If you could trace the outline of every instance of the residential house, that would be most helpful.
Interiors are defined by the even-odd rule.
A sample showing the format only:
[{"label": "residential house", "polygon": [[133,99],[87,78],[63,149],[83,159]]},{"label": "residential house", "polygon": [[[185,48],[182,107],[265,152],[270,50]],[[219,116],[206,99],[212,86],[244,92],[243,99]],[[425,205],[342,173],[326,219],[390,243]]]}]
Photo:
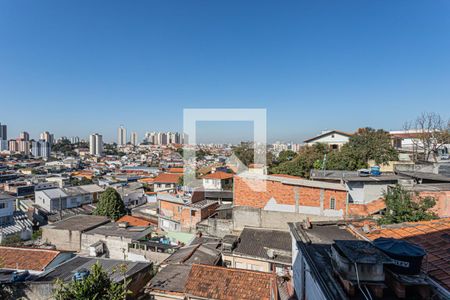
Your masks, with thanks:
[{"label": "residential house", "polygon": [[[116,260],[104,258],[98,258],[75,256],[75,257],[44,273],[34,280],[26,283],[24,288],[21,289],[26,293],[27,299],[34,300],[47,299],[51,299],[53,290],[55,287],[55,281],[59,279],[66,283],[72,281],[75,273],[84,270],[90,270],[94,264],[99,263],[103,269],[112,274],[111,277],[114,282],[119,283],[125,280],[130,283],[126,287],[132,292],[126,299],[137,299],[141,296],[144,287],[151,278],[152,270],[152,264],[144,262],[133,262],[120,260]],[[120,272],[112,273],[112,271],[124,266],[126,270],[124,274]]]},{"label": "residential house", "polygon": [[98,198],[100,193],[104,191],[102,188],[96,185],[87,185],[83,186],[78,186],[62,188],[48,189],[39,191],[35,191],[35,203],[41,207],[49,212],[52,212],[66,209],[71,208],[79,207],[85,204],[91,204]]},{"label": "residential house", "polygon": [[202,178],[203,184],[203,188],[206,190],[232,190],[233,174],[219,171],[217,171],[203,176]]},{"label": "residential house", "polygon": [[241,230],[246,226],[274,228],[277,229],[287,229],[286,221],[293,220],[303,219],[308,217],[314,220],[327,220],[340,218],[344,218],[348,210],[347,191],[345,185],[338,183],[334,183],[306,180],[299,177],[274,175],[263,175],[247,173],[243,173],[234,177],[233,214],[234,230]]},{"label": "residential house", "polygon": [[160,228],[166,231],[179,231],[190,232],[195,230],[197,223],[213,214],[219,205],[217,201],[196,199],[191,195],[184,194],[158,193],[157,197],[158,203],[158,223]]},{"label": "residential house", "polygon": [[134,183],[129,183],[116,188],[120,195],[126,207],[134,207],[145,204],[147,201],[147,197],[144,191],[143,185],[141,183],[133,182]]},{"label": "residential house", "polygon": [[237,299],[244,299],[277,300],[279,297],[277,287],[277,279],[276,274],[238,269],[232,269],[208,265],[192,264],[194,265],[170,265],[166,267],[154,276],[146,287],[146,293],[155,299],[159,300],[166,299],[216,299],[220,300]]},{"label": "residential house", "polygon": [[27,240],[31,238],[32,232],[32,222],[28,218],[26,214],[21,211],[15,210],[15,202],[16,198],[11,196],[6,193],[0,192],[0,243],[9,237],[14,236],[19,236],[23,240]]},{"label": "residential house", "polygon": [[246,227],[238,237],[228,236],[224,236],[222,247],[223,250],[222,255],[223,264],[227,267],[244,269],[267,272],[275,272],[281,276],[290,274],[292,260],[291,256],[292,246],[290,232],[267,229]]},{"label": "residential house", "polygon": [[154,228],[147,226],[130,226],[125,222],[121,223],[117,222],[109,222],[83,232],[81,236],[81,252],[87,255],[94,252],[92,248],[96,248],[94,255],[115,259],[120,259],[134,261],[145,261],[145,258],[129,251],[130,246],[136,241],[150,239]]},{"label": "residential house", "polygon": [[166,267],[168,265],[182,264],[185,265],[200,264],[207,265],[216,265],[220,264],[221,260],[221,243],[220,239],[199,235],[193,239],[189,245],[184,246],[180,248],[174,253],[164,260],[161,264],[162,267]]},{"label": "residential house", "polygon": [[36,275],[40,274],[57,266],[63,262],[74,256],[70,253],[53,250],[45,249],[17,247],[10,247],[0,246],[0,252],[1,270],[10,270],[20,272],[27,271],[31,274]]},{"label": "residential house", "polygon": [[332,150],[338,150],[345,144],[349,141],[349,139],[352,135],[352,134],[336,130],[326,130],[321,132],[321,134],[312,138],[308,139],[304,141],[305,144],[310,146],[317,143],[320,143],[328,145]]},{"label": "residential house", "polygon": [[73,251],[77,252],[81,251],[82,234],[89,230],[110,222],[108,218],[103,216],[83,215],[76,215],[50,225],[42,226],[42,241],[55,246],[57,250],[68,251]]},{"label": "residential house", "polygon": [[182,175],[183,174],[175,173],[162,173],[153,179],[153,190],[156,192],[166,191],[169,192],[175,192],[177,189],[177,187],[179,179]]}]

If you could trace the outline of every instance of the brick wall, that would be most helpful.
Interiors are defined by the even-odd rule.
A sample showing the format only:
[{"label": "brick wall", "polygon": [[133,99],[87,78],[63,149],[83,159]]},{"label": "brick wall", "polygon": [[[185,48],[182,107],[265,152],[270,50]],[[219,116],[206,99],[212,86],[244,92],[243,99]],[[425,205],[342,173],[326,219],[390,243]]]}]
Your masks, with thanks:
[{"label": "brick wall", "polygon": [[173,220],[180,222],[183,231],[189,231],[196,228],[197,223],[213,214],[218,206],[218,204],[211,205],[201,210],[191,210],[190,207],[180,204],[174,203],[167,201],[159,200],[160,202],[161,215],[171,218]]},{"label": "brick wall", "polygon": [[[299,205],[304,206],[320,207],[321,188],[302,186],[295,186],[286,184],[276,181],[266,180],[266,191],[256,191],[251,188],[260,189],[263,185],[263,180],[253,179],[244,179],[238,176],[234,176],[234,206],[247,206],[257,208],[263,208],[272,197],[280,204],[295,205],[295,193],[298,192],[299,198]],[[324,193],[324,209],[330,209],[330,198],[335,197],[335,209],[338,210],[342,209],[345,210],[345,206],[347,195],[346,191],[323,189]]]}]

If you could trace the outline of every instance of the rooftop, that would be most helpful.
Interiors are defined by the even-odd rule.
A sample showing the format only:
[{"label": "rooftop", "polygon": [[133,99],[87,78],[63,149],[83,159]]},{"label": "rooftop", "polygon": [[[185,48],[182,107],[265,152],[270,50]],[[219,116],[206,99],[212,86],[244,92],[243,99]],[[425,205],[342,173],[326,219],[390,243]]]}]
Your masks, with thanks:
[{"label": "rooftop", "polygon": [[169,265],[165,267],[153,277],[145,289],[159,291],[163,291],[182,294],[188,278],[191,269],[191,265]]},{"label": "rooftop", "polygon": [[129,222],[127,223],[131,226],[142,226],[147,227],[151,225],[152,225],[152,223],[144,219],[133,216],[126,215],[117,220],[117,222]]},{"label": "rooftop", "polygon": [[25,270],[36,271],[43,271],[61,252],[59,251],[43,249],[31,248],[7,247],[0,246],[0,260],[2,268],[11,269]]},{"label": "rooftop", "polygon": [[271,273],[259,272],[247,270],[220,267],[215,266],[201,265],[193,264],[185,288],[185,294],[210,299],[230,300],[239,299],[273,299],[276,289],[276,275]]},{"label": "rooftop", "polygon": [[[41,275],[36,281],[43,282],[54,282],[57,278],[67,282],[71,280],[73,275],[80,269],[89,269],[98,261],[106,272],[112,273],[114,269],[121,265],[125,264],[127,268],[125,275],[127,277],[131,276],[144,269],[150,266],[150,263],[139,262],[135,262],[102,258],[98,258],[77,256],[52,269],[51,271]],[[121,273],[117,272],[113,275],[112,279],[116,282],[124,279]]]},{"label": "rooftop", "polygon": [[418,245],[422,247],[427,253],[426,263],[424,265],[425,271],[448,290],[450,290],[450,218],[445,218],[429,221],[414,222],[383,226],[370,231],[370,233],[365,234],[361,231],[358,232],[365,235],[369,240],[374,240],[380,237],[387,237],[405,240]]},{"label": "rooftop", "polygon": [[45,226],[44,228],[48,226],[50,228],[62,230],[66,230],[77,231],[83,232],[91,229],[111,221],[108,218],[103,216],[85,215],[76,215],[65,219],[53,224]]},{"label": "rooftop", "polygon": [[[233,253],[240,255],[255,257],[266,260],[272,260],[284,263],[291,263],[291,258],[292,244],[290,232],[283,231],[251,228],[246,227],[243,230],[239,238],[239,242]],[[275,258],[269,258],[267,251],[270,249],[274,250],[275,254]]]},{"label": "rooftop", "polygon": [[178,181],[182,174],[163,173],[160,174],[154,178],[154,182],[157,183],[174,183],[174,184],[178,183]]},{"label": "rooftop", "polygon": [[111,222],[94,228],[84,233],[87,234],[95,234],[107,236],[113,236],[125,238],[129,238],[133,240],[138,240],[145,237],[153,231],[152,227],[146,226],[131,226],[126,228],[120,227],[118,222]]},{"label": "rooftop", "polygon": [[205,175],[201,178],[206,179],[212,179],[223,180],[233,178],[233,174],[220,171],[216,171],[216,172]]},{"label": "rooftop", "polygon": [[306,143],[308,143],[320,138],[336,133],[342,135],[349,137],[353,136],[352,135],[352,134],[345,132],[337,130],[332,130],[321,133],[321,134],[309,139],[303,141]]}]

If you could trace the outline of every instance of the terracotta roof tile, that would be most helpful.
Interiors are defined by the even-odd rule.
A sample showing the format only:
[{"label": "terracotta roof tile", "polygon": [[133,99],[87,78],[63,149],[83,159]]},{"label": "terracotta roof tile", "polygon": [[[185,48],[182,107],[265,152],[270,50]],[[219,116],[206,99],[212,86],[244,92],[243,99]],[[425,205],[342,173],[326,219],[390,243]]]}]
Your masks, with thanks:
[{"label": "terracotta roof tile", "polygon": [[177,183],[179,178],[183,175],[181,174],[177,174],[161,173],[161,174],[154,178],[154,182],[157,183]]},{"label": "terracotta roof tile", "polygon": [[233,174],[220,171],[216,171],[218,172],[211,173],[206,175],[201,178],[205,179],[218,179],[223,180],[233,178]]},{"label": "terracotta roof tile", "polygon": [[60,251],[51,250],[43,249],[29,248],[7,247],[0,247],[0,264],[2,268],[11,269],[27,270],[38,271],[43,271],[60,253]]},{"label": "terracotta roof tile", "polygon": [[132,226],[150,226],[151,224],[152,223],[148,221],[137,217],[126,215],[117,220],[117,222],[127,222]]},{"label": "terracotta roof tile", "polygon": [[427,253],[426,259],[428,263],[423,264],[424,271],[428,270],[428,274],[450,291],[450,218],[444,218],[435,220],[405,223],[401,224],[389,225],[366,234],[369,239],[373,240],[380,237],[391,237],[405,240],[418,245],[425,249]]},{"label": "terracotta roof tile", "polygon": [[170,173],[182,173],[184,172],[184,168],[180,167],[182,168],[173,167],[171,168],[169,168],[167,172]]},{"label": "terracotta roof tile", "polygon": [[272,299],[272,295],[276,294],[276,274],[239,269],[235,269],[206,265],[199,265],[193,264],[185,289],[186,294],[204,298],[221,300],[248,299]]}]

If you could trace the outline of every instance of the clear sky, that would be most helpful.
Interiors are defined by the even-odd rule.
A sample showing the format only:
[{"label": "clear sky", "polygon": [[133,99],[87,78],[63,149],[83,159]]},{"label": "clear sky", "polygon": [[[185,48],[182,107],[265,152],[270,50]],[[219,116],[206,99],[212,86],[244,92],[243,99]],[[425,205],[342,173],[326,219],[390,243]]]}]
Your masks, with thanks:
[{"label": "clear sky", "polygon": [[[269,141],[280,140],[300,141],[325,129],[353,130],[366,126],[389,129],[400,129],[405,120],[412,119],[422,111],[436,111],[448,118],[450,113],[450,0],[373,0],[217,1],[168,1],[94,1],[1,0],[0,5],[0,122],[8,124],[10,137],[14,137],[23,129],[35,137],[43,130],[54,132],[56,136],[85,136],[93,132],[102,133],[107,140],[115,139],[118,125],[124,124],[129,132],[135,130],[142,136],[145,131],[181,130],[183,108],[267,108]],[[228,133],[235,136],[248,131],[231,128]],[[203,131],[212,139],[215,135],[212,129]]]}]

